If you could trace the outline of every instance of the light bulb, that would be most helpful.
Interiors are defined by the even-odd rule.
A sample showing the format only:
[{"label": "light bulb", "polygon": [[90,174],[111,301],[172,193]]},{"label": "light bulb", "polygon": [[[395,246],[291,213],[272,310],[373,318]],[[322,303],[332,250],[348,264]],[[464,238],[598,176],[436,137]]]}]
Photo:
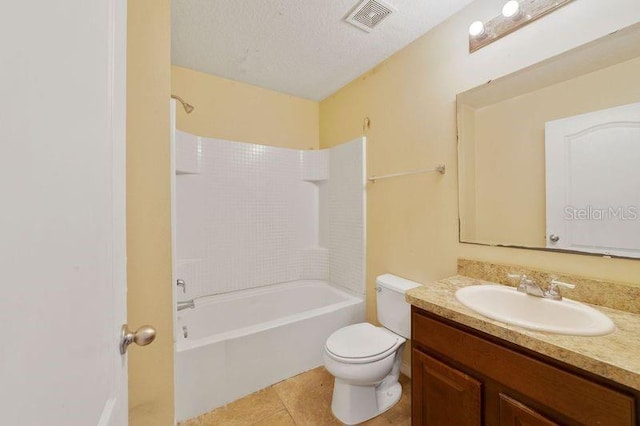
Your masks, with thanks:
[{"label": "light bulb", "polygon": [[484,25],[482,21],[475,21],[470,25],[469,30],[469,34],[473,37],[478,37],[485,33]]},{"label": "light bulb", "polygon": [[506,3],[503,8],[502,11],[503,16],[507,18],[517,17],[520,10],[520,5],[518,1],[516,0],[511,0]]}]

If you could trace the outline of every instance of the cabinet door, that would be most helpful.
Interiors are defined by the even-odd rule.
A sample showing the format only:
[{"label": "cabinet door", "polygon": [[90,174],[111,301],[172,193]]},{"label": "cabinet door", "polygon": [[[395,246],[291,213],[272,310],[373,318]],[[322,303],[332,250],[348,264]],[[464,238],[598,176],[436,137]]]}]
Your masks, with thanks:
[{"label": "cabinet door", "polygon": [[447,365],[440,362],[418,350],[414,349],[412,366],[413,398],[412,426],[439,426],[479,426],[481,422],[481,395],[482,385],[477,380]]},{"label": "cabinet door", "polygon": [[500,396],[500,426],[557,426],[557,423],[553,422],[520,402],[508,396],[501,393]]}]

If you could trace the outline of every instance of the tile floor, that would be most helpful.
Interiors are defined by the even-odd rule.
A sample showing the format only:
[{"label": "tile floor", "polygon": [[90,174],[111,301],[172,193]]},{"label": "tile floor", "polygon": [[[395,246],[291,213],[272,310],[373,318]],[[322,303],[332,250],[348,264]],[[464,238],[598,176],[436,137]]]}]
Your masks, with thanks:
[{"label": "tile floor", "polygon": [[[331,413],[331,400],[333,388],[333,378],[322,366],[281,382],[196,418],[180,423],[179,426],[281,426],[328,426],[341,424]],[[406,376],[401,376],[400,381],[403,387],[403,395],[399,403],[383,414],[363,424],[369,426],[400,425],[411,426],[411,413],[410,402],[411,398],[410,381]]]}]

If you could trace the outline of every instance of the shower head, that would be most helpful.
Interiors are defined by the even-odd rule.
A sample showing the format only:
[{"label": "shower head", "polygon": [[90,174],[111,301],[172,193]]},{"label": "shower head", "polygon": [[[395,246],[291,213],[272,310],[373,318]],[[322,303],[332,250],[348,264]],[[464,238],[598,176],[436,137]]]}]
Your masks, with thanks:
[{"label": "shower head", "polygon": [[194,106],[186,102],[180,97],[176,95],[171,95],[171,98],[175,99],[181,103],[184,109],[187,114],[190,114],[195,108]]}]

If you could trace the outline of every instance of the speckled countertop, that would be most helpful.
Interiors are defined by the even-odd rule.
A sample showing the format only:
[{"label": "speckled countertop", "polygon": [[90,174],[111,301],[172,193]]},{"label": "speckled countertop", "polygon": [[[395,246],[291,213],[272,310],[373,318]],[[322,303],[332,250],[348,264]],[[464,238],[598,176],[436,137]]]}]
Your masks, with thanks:
[{"label": "speckled countertop", "polygon": [[474,312],[463,305],[455,299],[455,292],[460,288],[472,285],[485,284],[496,284],[478,279],[461,276],[454,276],[434,283],[409,290],[406,295],[406,300],[413,305],[424,310],[560,361],[640,391],[640,315],[632,313],[599,306],[593,306],[610,317],[616,325],[616,330],[609,335],[594,337],[570,336],[530,331],[516,326],[511,326],[488,318]]}]

